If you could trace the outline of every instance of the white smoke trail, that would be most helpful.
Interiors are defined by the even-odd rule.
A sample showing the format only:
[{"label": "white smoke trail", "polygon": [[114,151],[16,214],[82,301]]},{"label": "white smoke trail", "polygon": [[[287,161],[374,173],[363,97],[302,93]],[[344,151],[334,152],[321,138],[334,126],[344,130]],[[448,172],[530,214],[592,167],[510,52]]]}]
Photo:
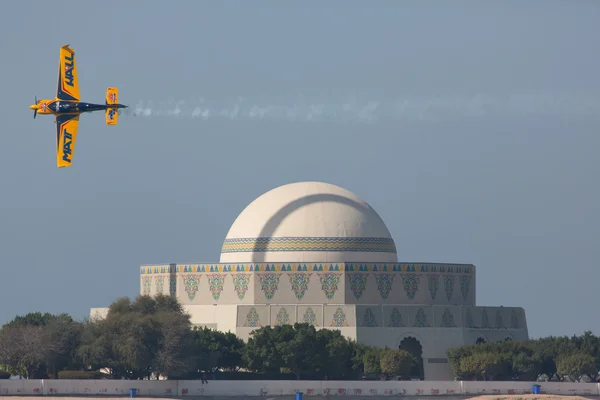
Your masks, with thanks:
[{"label": "white smoke trail", "polygon": [[388,100],[343,100],[335,102],[316,99],[300,99],[286,102],[250,101],[240,97],[229,102],[209,101],[198,99],[190,103],[183,101],[174,101],[155,103],[151,101],[138,103],[130,113],[135,116],[144,117],[167,117],[188,118],[204,120],[215,119],[242,120],[321,121],[370,122],[381,120],[443,120],[461,118],[476,118],[486,116],[566,115],[577,116],[596,115],[600,114],[600,96],[592,95],[584,95],[517,93],[504,96],[488,96],[484,95],[422,98],[405,98],[394,101]]}]

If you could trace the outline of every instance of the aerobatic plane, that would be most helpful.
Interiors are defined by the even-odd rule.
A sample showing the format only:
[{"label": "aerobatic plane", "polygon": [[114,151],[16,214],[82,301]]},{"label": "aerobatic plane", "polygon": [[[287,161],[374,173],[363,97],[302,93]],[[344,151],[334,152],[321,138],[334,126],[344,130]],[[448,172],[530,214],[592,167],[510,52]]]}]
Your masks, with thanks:
[{"label": "aerobatic plane", "polygon": [[75,53],[68,44],[61,47],[60,54],[56,99],[43,99],[38,101],[35,95],[35,103],[28,107],[34,111],[34,120],[37,114],[54,114],[57,133],[57,146],[56,151],[58,168],[71,166],[76,142],[79,118],[82,113],[105,110],[106,125],[116,125],[118,121],[118,109],[128,107],[118,103],[118,87],[107,87],[105,104],[95,104],[80,101],[80,93],[78,83],[78,70],[76,64]]}]

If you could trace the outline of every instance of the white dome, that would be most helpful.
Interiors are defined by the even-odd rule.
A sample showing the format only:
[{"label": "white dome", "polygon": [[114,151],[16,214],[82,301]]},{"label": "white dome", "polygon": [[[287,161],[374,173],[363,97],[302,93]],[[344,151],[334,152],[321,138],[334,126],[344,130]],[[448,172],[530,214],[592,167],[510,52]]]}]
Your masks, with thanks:
[{"label": "white dome", "polygon": [[293,263],[306,262],[375,262],[396,263],[397,259],[395,244],[385,224],[378,214],[365,202],[349,191],[334,185],[318,182],[300,182],[281,186],[267,192],[256,199],[245,208],[233,223],[223,244],[220,263],[277,262]]}]

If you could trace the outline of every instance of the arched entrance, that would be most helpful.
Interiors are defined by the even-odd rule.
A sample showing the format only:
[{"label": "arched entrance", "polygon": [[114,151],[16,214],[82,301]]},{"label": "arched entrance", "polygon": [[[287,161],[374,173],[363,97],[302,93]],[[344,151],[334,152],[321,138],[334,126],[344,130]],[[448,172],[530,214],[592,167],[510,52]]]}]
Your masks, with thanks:
[{"label": "arched entrance", "polygon": [[405,350],[411,354],[417,359],[417,363],[413,368],[411,372],[411,377],[421,379],[419,380],[424,380],[424,368],[422,354],[422,346],[419,341],[419,340],[412,336],[408,336],[401,340],[399,347],[400,350]]}]

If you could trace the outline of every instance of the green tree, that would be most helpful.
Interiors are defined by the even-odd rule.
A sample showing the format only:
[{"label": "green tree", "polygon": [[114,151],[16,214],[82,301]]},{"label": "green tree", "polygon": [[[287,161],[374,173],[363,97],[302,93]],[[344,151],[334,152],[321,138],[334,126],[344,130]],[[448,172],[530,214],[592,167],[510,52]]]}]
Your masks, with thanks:
[{"label": "green tree", "polygon": [[515,380],[527,381],[535,381],[541,373],[541,363],[539,359],[524,352],[516,354],[512,356],[512,368],[513,376]]},{"label": "green tree", "polygon": [[297,323],[293,325],[269,326],[253,331],[246,346],[244,357],[249,369],[266,373],[277,374],[281,373],[283,368],[293,372],[299,380],[302,375],[313,373],[318,367],[324,350],[319,345],[316,329],[312,325]]},{"label": "green tree", "polygon": [[13,326],[17,325],[26,326],[46,326],[50,320],[56,317],[50,313],[32,312],[25,315],[18,315],[11,321],[4,325],[7,326]]},{"label": "green tree", "polygon": [[[324,349],[320,346],[317,337],[317,332],[313,325],[297,323],[293,325],[284,325],[275,327],[275,334],[277,339],[276,348],[283,363],[282,367],[289,369],[295,374],[298,380],[303,375],[314,373],[324,352],[331,349]],[[331,340],[328,344],[332,344]]]},{"label": "green tree", "polygon": [[197,357],[197,369],[207,371],[215,371],[219,369],[235,371],[244,366],[242,358],[245,350],[245,345],[243,341],[233,333],[229,332],[222,332],[204,327],[205,328],[194,328],[192,332],[194,343],[194,347]]},{"label": "green tree", "polygon": [[485,353],[477,353],[464,357],[460,361],[460,365],[461,375],[472,378],[478,379],[480,378],[484,380],[494,380],[494,378],[502,373],[503,365],[503,361],[498,354],[491,352],[487,352]]},{"label": "green tree", "polygon": [[89,321],[86,325],[78,353],[84,363],[93,369],[106,368],[110,370],[113,377],[133,379],[150,378],[153,373],[168,376],[183,376],[192,371],[196,363],[193,347],[193,339],[189,317],[174,297],[163,295],[153,297],[140,296],[133,302],[127,298],[117,299],[110,307],[105,319]]},{"label": "green tree", "polygon": [[369,348],[364,352],[363,359],[363,370],[365,374],[370,375],[378,375],[382,373],[381,364],[381,358],[382,349],[378,348]]},{"label": "green tree", "polygon": [[355,363],[355,359],[357,350],[357,344],[347,339],[339,330],[321,329],[316,334],[318,344],[316,350],[320,356],[316,356],[317,362],[312,369],[315,377],[323,379],[357,379],[362,369],[362,365]]},{"label": "green tree", "polygon": [[245,349],[243,359],[250,370],[270,374],[279,374],[284,371],[292,371],[298,380],[304,377],[335,379],[341,379],[356,378],[362,368],[358,360],[357,354],[360,350],[354,342],[350,341],[337,330],[324,329],[317,331],[312,325],[304,323],[295,323],[297,324],[261,328],[252,332]]},{"label": "green tree", "polygon": [[[3,326],[9,330],[21,327],[30,338],[34,337],[37,344],[45,348],[36,350],[35,369],[31,364],[28,368],[33,376],[40,378],[48,376],[56,378],[59,370],[78,365],[75,356],[81,331],[81,324],[76,322],[67,314],[54,315],[49,313],[33,312],[22,316],[18,316]],[[17,343],[24,341],[17,338]],[[15,350],[19,347],[15,345]]]},{"label": "green tree", "polygon": [[557,366],[557,372],[561,377],[565,376],[569,377],[572,381],[578,380],[583,374],[594,379],[598,371],[595,358],[591,355],[583,353],[575,353],[562,356],[558,359]]},{"label": "green tree", "polygon": [[279,374],[284,364],[276,345],[280,339],[278,334],[280,330],[276,331],[272,326],[266,326],[259,329],[252,331],[246,345],[243,357],[244,362],[249,370],[253,371],[257,371],[270,374]]},{"label": "green tree", "polygon": [[381,372],[385,374],[389,378],[396,376],[400,376],[402,378],[408,378],[414,365],[416,364],[417,360],[412,354],[405,350],[396,350],[387,348],[380,352],[380,366]]},{"label": "green tree", "polygon": [[81,342],[81,338],[83,330],[83,324],[75,321],[67,314],[61,314],[49,319],[44,329],[47,339],[52,345],[48,347],[46,362],[48,367],[48,375],[56,379],[58,378],[58,372],[65,369],[80,369],[82,365],[77,357],[77,350]]}]

